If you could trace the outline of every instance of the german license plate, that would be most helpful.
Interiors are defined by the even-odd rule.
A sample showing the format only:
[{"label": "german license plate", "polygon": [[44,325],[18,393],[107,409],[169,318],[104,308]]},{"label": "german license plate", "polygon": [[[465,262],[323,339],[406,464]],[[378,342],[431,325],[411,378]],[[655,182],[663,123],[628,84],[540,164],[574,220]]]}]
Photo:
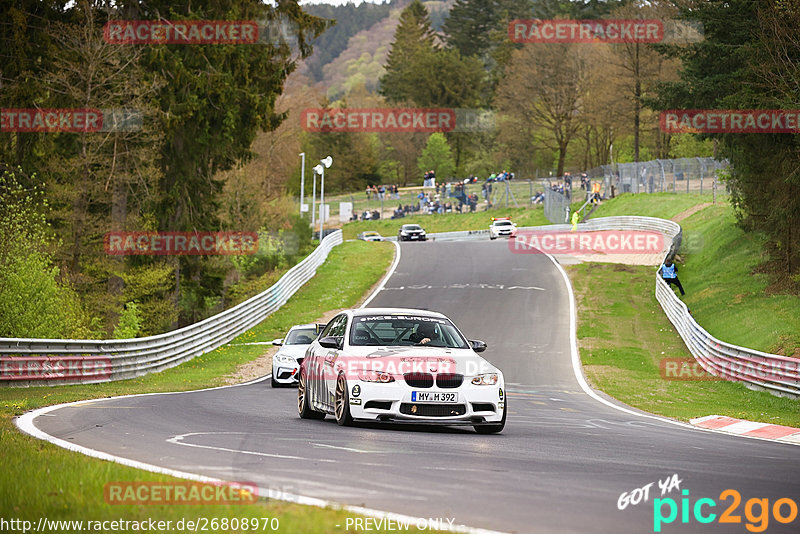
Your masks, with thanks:
[{"label": "german license plate", "polygon": [[428,392],[424,392],[412,391],[411,402],[430,403],[457,403],[458,399],[458,393]]}]

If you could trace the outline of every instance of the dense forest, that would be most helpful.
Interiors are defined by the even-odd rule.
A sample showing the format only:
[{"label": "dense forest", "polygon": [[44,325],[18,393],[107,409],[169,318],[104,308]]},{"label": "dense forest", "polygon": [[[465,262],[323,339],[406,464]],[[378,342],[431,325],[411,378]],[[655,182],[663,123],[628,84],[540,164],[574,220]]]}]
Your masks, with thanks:
[{"label": "dense forest", "polygon": [[[0,108],[135,110],[141,127],[77,132],[0,132],[0,337],[133,337],[161,332],[202,319],[262,290],[313,247],[308,221],[295,214],[302,151],[312,159],[333,154],[336,164],[326,172],[326,191],[357,191],[372,183],[421,184],[422,171],[435,164],[442,178],[460,178],[508,169],[521,179],[578,172],[603,164],[675,157],[713,156],[729,158],[734,168],[727,181],[742,226],[766,232],[777,269],[797,278],[800,267],[800,153],[797,134],[719,134],[665,133],[658,125],[662,109],[796,109],[800,91],[800,6],[788,0],[456,0],[429,2],[398,0],[383,4],[299,6],[295,0],[282,0],[272,7],[255,0],[199,1],[180,8],[169,2],[102,2],[95,0],[3,1]],[[703,25],[703,40],[668,44],[616,43],[524,45],[509,39],[509,21],[534,18],[683,20]],[[492,114],[496,128],[438,133],[312,132],[301,127],[304,108],[380,108],[463,108]],[[104,39],[104,24],[114,20],[252,20],[290,32],[292,39],[257,44],[113,44]],[[113,256],[104,251],[104,235],[117,231],[230,231],[259,232],[259,251],[253,256]]]}]

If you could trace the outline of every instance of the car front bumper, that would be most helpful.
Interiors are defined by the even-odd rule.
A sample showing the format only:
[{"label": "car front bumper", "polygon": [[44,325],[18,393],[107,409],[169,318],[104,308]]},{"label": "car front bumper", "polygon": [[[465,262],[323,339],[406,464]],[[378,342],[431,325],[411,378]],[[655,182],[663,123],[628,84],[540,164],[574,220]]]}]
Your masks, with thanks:
[{"label": "car front bumper", "polygon": [[295,364],[273,361],[273,365],[272,372],[274,380],[278,383],[285,384],[298,384],[299,380],[300,365],[296,363]]},{"label": "car front bumper", "polygon": [[[350,408],[351,415],[355,420],[426,424],[455,425],[497,424],[502,420],[505,404],[505,389],[502,381],[492,386],[473,386],[467,377],[464,384],[457,388],[415,388],[400,380],[388,384],[360,381],[348,381]],[[435,394],[456,394],[457,398],[453,402],[439,403],[412,400],[412,392]],[[358,384],[358,396],[354,396],[353,388]]]}]

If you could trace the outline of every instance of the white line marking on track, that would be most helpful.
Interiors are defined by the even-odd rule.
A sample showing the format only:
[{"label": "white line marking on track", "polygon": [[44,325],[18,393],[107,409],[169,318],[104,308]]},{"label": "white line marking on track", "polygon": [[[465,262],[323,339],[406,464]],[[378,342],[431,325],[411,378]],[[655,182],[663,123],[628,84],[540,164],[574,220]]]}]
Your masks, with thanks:
[{"label": "white line marking on track", "polygon": [[371,451],[353,448],[347,447],[336,446],[327,444],[319,443],[312,443],[313,446],[317,447],[348,451],[348,452],[363,453],[367,454],[378,453],[382,453],[382,451]]},{"label": "white line marking on track", "polygon": [[[218,435],[221,433],[209,432],[193,432],[174,436],[165,440],[172,444],[190,447],[242,454],[266,457],[295,460],[312,461],[310,458],[295,456],[244,450],[227,448],[208,445],[203,445],[184,442],[183,439],[188,437],[204,435]],[[338,463],[337,461],[328,459],[312,459],[324,463]],[[228,434],[236,434],[234,433],[225,433]]]},{"label": "white line marking on track", "polygon": [[366,308],[369,303],[382,291],[386,283],[393,275],[399,263],[401,255],[401,247],[396,241],[391,243],[393,243],[396,251],[394,260],[384,277],[378,286],[368,298],[361,304],[360,308]]},{"label": "white line marking on track", "polygon": [[[205,483],[224,484],[230,482],[222,479],[159,466],[110,454],[86,447],[58,438],[38,429],[32,422],[39,416],[48,415],[51,411],[88,401],[80,401],[44,407],[27,412],[15,419],[15,424],[22,432],[68,450],[92,457],[151,472]],[[415,522],[424,518],[358,506],[344,505],[323,499],[300,495],[270,488],[258,487],[258,495],[266,498],[321,508],[332,508],[379,519],[384,518],[404,522]],[[246,383],[191,391],[139,394],[99,399],[95,399],[91,402],[105,401],[114,399],[147,396],[181,394],[238,387],[253,384],[269,379],[270,374]],[[461,525],[443,525],[441,529],[466,534],[504,534],[501,532]]]}]

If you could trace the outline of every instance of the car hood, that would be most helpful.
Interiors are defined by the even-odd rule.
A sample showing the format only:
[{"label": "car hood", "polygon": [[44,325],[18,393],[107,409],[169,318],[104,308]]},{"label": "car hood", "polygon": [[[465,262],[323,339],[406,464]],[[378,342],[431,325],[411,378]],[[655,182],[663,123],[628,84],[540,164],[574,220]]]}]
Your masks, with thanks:
[{"label": "car hood", "polygon": [[284,355],[292,357],[296,359],[304,357],[306,351],[310,345],[307,344],[303,345],[282,345],[276,355]]},{"label": "car hood", "polygon": [[419,346],[401,347],[351,346],[344,349],[340,355],[342,363],[352,359],[358,366],[365,365],[370,369],[388,372],[392,374],[401,374],[408,372],[458,373],[467,376],[473,376],[484,373],[500,372],[496,367],[470,349],[455,349]]}]

